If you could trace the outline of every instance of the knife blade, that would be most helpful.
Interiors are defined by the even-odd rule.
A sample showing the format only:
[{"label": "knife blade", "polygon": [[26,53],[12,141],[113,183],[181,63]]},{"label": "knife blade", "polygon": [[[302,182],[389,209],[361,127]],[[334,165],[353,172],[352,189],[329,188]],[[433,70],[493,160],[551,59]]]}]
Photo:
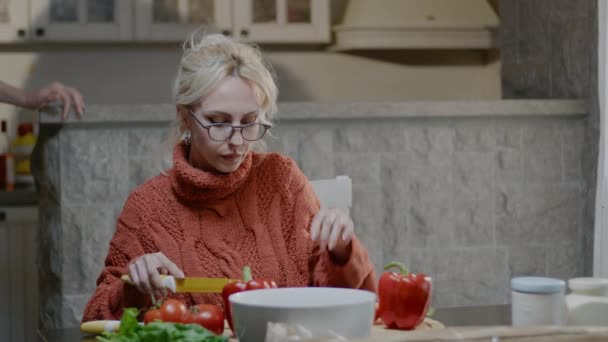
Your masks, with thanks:
[{"label": "knife blade", "polygon": [[[221,293],[224,286],[228,283],[236,280],[228,278],[216,278],[194,277],[187,277],[183,279],[176,279],[172,276],[161,275],[160,277],[163,287],[175,293]],[[124,282],[133,285],[133,283],[128,275],[123,275],[120,279]]]}]

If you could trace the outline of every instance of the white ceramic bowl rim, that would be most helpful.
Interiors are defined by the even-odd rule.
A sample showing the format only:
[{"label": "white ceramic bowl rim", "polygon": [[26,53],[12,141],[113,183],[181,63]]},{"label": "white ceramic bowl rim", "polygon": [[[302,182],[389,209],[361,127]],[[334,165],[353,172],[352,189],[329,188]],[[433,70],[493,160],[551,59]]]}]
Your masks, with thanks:
[{"label": "white ceramic bowl rim", "polygon": [[300,309],[347,306],[373,302],[376,302],[376,294],[370,291],[354,289],[322,287],[293,287],[289,288],[263,289],[240,292],[233,294],[229,297],[229,301],[234,304],[257,307],[284,309]]}]

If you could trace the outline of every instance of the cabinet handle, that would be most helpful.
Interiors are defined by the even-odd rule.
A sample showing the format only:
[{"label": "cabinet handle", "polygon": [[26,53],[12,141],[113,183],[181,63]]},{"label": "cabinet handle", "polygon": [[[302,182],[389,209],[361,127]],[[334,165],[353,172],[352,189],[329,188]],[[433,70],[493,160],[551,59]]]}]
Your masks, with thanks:
[{"label": "cabinet handle", "polygon": [[26,33],[25,29],[18,29],[17,33],[19,37],[23,38],[24,36],[25,38]]},{"label": "cabinet handle", "polygon": [[44,28],[37,28],[35,31],[36,36],[39,36],[40,37],[45,35],[45,31]]},{"label": "cabinet handle", "polygon": [[247,37],[249,35],[249,31],[246,29],[241,29],[240,34],[242,35],[240,36]]}]

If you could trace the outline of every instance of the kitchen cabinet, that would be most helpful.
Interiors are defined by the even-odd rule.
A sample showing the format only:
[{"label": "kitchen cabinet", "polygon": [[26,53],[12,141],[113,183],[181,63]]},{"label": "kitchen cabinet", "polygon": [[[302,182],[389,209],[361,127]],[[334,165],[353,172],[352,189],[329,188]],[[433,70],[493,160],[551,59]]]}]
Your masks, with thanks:
[{"label": "kitchen cabinet", "polygon": [[241,40],[262,43],[321,43],[330,41],[330,17],[329,0],[168,0],[137,0],[136,4],[137,8],[135,12],[136,26],[136,36],[138,40],[153,41],[182,41],[190,32],[204,25],[209,25],[209,31],[221,32],[235,37]]},{"label": "kitchen cabinet", "polygon": [[143,41],[172,41],[179,42],[184,40],[191,32],[204,25],[208,25],[212,31],[230,34],[232,30],[232,1],[228,0],[135,0],[135,39]]},{"label": "kitchen cabinet", "polygon": [[25,207],[0,207],[0,341],[36,341],[36,331],[38,327],[38,273],[36,263],[38,216],[38,208],[33,206]]},{"label": "kitchen cabinet", "polygon": [[181,42],[193,31],[202,27],[207,27],[207,32],[220,32],[244,41],[263,43],[325,43],[330,41],[330,0],[0,0],[0,42],[36,41],[109,42],[131,41],[150,42]]},{"label": "kitchen cabinet", "polygon": [[132,2],[127,0],[30,0],[30,26],[32,31],[30,37],[35,40],[46,41],[115,41],[128,40],[132,38],[131,20],[132,12]]},{"label": "kitchen cabinet", "polygon": [[9,42],[13,42],[24,41],[28,36],[28,5],[27,1],[21,0],[0,0],[0,41]]},{"label": "kitchen cabinet", "polygon": [[235,0],[236,5],[234,11],[234,33],[237,38],[247,41],[270,43],[325,43],[330,41],[330,12],[329,1],[325,0]]}]

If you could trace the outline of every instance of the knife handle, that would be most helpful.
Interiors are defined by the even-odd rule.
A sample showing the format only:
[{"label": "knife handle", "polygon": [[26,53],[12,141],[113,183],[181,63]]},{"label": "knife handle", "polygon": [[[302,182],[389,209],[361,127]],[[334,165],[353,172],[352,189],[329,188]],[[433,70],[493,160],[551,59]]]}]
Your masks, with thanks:
[{"label": "knife handle", "polygon": [[[117,332],[120,327],[120,320],[96,320],[94,321],[90,321],[82,323],[80,327],[81,332],[88,334],[98,335],[104,332]],[[143,325],[144,323],[138,322],[139,325]]]},{"label": "knife handle", "polygon": [[118,331],[120,325],[120,321],[116,320],[98,320],[96,321],[91,321],[82,323],[80,329],[83,333],[90,334],[100,334],[103,332],[113,332]]},{"label": "knife handle", "polygon": [[[173,276],[165,275],[160,275],[160,278],[162,283],[162,287],[167,289],[174,293],[176,292],[176,281],[174,277]],[[121,276],[121,280],[126,283],[132,285],[134,285],[128,274],[127,276],[126,274]]]}]

